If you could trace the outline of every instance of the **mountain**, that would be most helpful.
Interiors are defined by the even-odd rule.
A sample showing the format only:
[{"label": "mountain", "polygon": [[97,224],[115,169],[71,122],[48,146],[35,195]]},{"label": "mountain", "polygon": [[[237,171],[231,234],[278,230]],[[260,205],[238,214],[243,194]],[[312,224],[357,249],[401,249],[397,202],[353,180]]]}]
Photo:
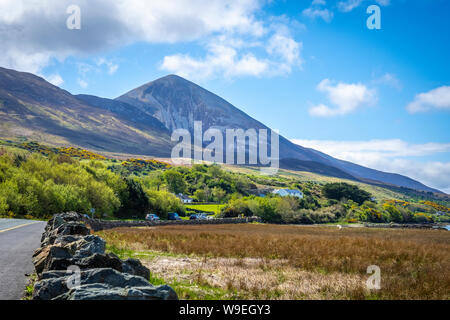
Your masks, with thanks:
[{"label": "mountain", "polygon": [[[204,128],[218,128],[223,130],[227,128],[258,129],[269,129],[269,128],[232,105],[220,97],[185,79],[175,75],[170,75],[143,85],[115,99],[134,106],[142,111],[155,117],[165,125],[171,131],[178,128],[184,128],[193,133],[194,121],[202,121]],[[356,180],[376,184],[395,185],[425,191],[436,192],[440,191],[428,187],[419,182],[404,176],[397,174],[383,172],[337,159],[315,150],[299,146],[280,136],[280,164],[282,168],[313,172],[331,176]]]},{"label": "mountain", "polygon": [[122,153],[147,154],[153,154],[157,156],[170,156],[167,146],[171,146],[169,132],[162,123],[149,115],[141,113],[134,107],[112,100],[86,96],[76,97],[65,91],[32,74],[19,72],[0,67],[0,136],[7,137],[25,137],[33,140],[62,145],[74,145],[99,151],[110,151]]},{"label": "mountain", "polygon": [[[99,151],[163,157],[169,157],[174,144],[170,139],[170,134],[174,129],[183,128],[193,132],[194,121],[202,121],[204,130],[212,127],[222,129],[270,129],[218,96],[187,80],[174,75],[170,75],[143,85],[113,100],[87,95],[74,95],[51,84],[36,75],[0,68],[0,136],[5,138],[22,137],[55,145],[72,145]],[[313,172],[325,175],[355,180],[382,186],[397,186],[432,192],[440,192],[405,176],[378,171],[334,158],[318,151],[297,145],[280,136],[280,167],[288,169]]]}]

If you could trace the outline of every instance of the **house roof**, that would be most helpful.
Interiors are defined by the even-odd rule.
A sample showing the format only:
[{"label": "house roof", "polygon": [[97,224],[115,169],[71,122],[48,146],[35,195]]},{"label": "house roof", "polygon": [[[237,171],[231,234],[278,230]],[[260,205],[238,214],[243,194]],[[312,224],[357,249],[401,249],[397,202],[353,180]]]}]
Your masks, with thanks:
[{"label": "house roof", "polygon": [[193,199],[188,196],[183,194],[179,194],[175,196],[177,196],[177,197],[183,200],[191,200]]},{"label": "house roof", "polygon": [[288,193],[289,194],[302,194],[302,192],[298,190],[288,189],[278,189],[274,190],[274,193],[278,193],[282,191],[284,191]]}]

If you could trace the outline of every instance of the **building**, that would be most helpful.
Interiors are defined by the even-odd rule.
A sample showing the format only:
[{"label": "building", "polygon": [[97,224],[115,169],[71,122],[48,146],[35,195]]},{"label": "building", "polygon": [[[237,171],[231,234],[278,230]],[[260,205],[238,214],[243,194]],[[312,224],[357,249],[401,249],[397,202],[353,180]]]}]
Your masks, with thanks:
[{"label": "building", "polygon": [[276,194],[283,197],[290,196],[297,197],[301,199],[303,198],[303,194],[302,192],[298,190],[288,189],[276,189],[271,192],[274,194]]},{"label": "building", "polygon": [[187,203],[192,203],[193,201],[193,199],[186,195],[179,193],[181,194],[176,195],[182,202],[186,204]]}]

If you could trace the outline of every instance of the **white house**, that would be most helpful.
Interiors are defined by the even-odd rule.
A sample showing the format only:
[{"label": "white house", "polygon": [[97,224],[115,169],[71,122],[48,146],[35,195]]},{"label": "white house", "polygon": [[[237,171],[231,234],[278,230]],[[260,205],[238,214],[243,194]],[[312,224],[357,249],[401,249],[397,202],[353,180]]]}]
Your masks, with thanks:
[{"label": "white house", "polygon": [[279,195],[283,197],[290,196],[299,197],[297,198],[301,199],[303,198],[303,194],[302,192],[298,190],[286,189],[276,189],[271,192],[274,194],[275,194]]},{"label": "white house", "polygon": [[184,203],[192,203],[193,201],[193,199],[186,195],[179,193],[181,194],[175,195]]}]

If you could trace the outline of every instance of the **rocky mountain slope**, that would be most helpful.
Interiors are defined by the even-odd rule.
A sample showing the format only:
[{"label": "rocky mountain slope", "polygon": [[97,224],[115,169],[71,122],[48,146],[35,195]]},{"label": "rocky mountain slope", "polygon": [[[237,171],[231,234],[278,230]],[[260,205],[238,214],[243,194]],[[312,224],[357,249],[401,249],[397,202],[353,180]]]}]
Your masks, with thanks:
[{"label": "rocky mountain slope", "polygon": [[[222,129],[231,128],[254,129],[269,129],[269,128],[232,105],[220,97],[185,79],[175,75],[170,75],[143,85],[117,98],[116,100],[128,103],[157,118],[170,130],[181,128],[188,129],[192,134],[194,121],[202,121],[204,130],[212,127]],[[424,185],[417,181],[401,175],[383,172],[361,166],[345,161],[339,160],[317,151],[297,145],[280,136],[280,164],[282,168],[307,171],[343,178],[354,179],[371,183],[391,184],[426,191],[438,191]]]},{"label": "rocky mountain slope", "polygon": [[[174,129],[183,128],[193,132],[195,121],[202,121],[204,130],[209,128],[228,129],[270,129],[218,96],[187,80],[174,75],[170,75],[145,84],[113,100],[85,95],[75,96],[51,84],[36,75],[0,68],[0,137],[24,137],[29,139],[53,144],[78,146],[99,151],[166,157],[170,156],[174,143],[170,141],[170,134]],[[438,192],[414,180],[397,174],[382,172],[337,159],[320,152],[294,144],[280,135],[280,167],[288,169],[313,172],[325,175],[383,185],[395,185],[425,191]]]},{"label": "rocky mountain slope", "polygon": [[[135,108],[106,99],[84,97],[78,98],[35,75],[2,68],[0,68],[0,137],[23,137],[34,140],[55,144],[64,144],[75,145],[100,151],[109,151],[142,154],[153,154],[159,156],[170,156],[167,147],[170,143],[170,137],[166,128],[156,119],[148,115],[140,114]],[[127,110],[124,115],[120,108]]]}]

